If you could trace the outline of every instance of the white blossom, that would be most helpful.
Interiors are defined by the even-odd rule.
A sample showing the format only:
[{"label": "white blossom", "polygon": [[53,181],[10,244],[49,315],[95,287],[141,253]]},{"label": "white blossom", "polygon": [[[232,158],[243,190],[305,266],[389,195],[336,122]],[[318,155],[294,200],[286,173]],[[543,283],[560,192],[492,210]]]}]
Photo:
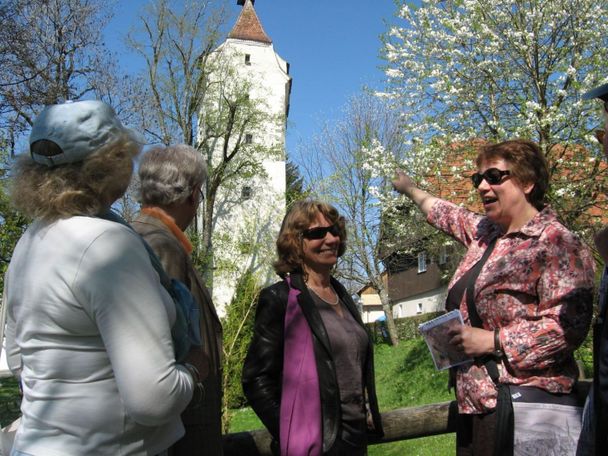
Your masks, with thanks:
[{"label": "white blossom", "polygon": [[[593,100],[582,100],[582,93],[608,80],[605,65],[605,55],[608,44],[608,3],[591,0],[533,0],[526,2],[511,0],[423,0],[419,9],[409,8],[406,0],[398,0],[398,19],[387,33],[382,53],[388,63],[385,72],[387,85],[379,95],[396,103],[401,112],[404,143],[410,150],[406,158],[394,158],[423,185],[430,184],[425,177],[444,165],[455,175],[472,169],[473,163],[467,162],[457,170],[446,155],[445,144],[464,143],[474,138],[495,141],[517,138],[528,138],[539,142],[553,166],[553,197],[564,199],[557,204],[570,214],[578,213],[572,204],[590,205],[596,202],[579,201],[582,194],[598,194],[586,190],[591,186],[602,187],[607,173],[595,166],[597,145],[591,131],[602,123],[600,104]],[[372,148],[367,151],[369,163],[374,163],[377,174],[393,172],[395,164],[386,158],[387,151]],[[577,161],[552,149],[554,145],[586,151],[586,155]],[[575,179],[566,171],[573,166],[580,175]]]}]

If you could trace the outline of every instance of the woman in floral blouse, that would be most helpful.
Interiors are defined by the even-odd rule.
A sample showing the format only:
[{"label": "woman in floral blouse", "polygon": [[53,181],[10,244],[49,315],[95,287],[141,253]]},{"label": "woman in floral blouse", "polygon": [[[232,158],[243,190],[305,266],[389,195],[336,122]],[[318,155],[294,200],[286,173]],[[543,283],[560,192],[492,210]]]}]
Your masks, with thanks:
[{"label": "woman in floral blouse", "polygon": [[[433,196],[418,188],[411,178],[401,171],[393,181],[394,189],[412,199],[426,216],[429,223],[464,244],[468,249],[449,285],[450,292],[459,281],[480,259],[490,244],[495,244],[474,284],[474,303],[484,328],[471,326],[465,292],[448,294],[448,307],[459,308],[466,324],[454,333],[450,342],[470,356],[479,359],[487,355],[494,355],[498,366],[500,383],[536,387],[551,393],[570,393],[579,373],[572,353],[585,339],[591,319],[594,276],[594,262],[590,253],[580,240],[557,220],[556,215],[543,201],[550,180],[544,155],[535,143],[522,139],[483,147],[476,160],[478,171],[471,177],[485,209],[485,217]],[[460,416],[457,437],[458,454],[493,454],[495,440],[497,389],[482,361],[459,366],[456,370],[456,392]]]}]

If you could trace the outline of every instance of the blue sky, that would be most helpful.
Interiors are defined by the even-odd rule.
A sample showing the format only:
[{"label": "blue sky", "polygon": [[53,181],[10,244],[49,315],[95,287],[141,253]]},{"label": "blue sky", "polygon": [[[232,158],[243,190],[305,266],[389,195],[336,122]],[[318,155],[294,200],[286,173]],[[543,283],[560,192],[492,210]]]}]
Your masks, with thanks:
[{"label": "blue sky", "polygon": [[[357,93],[363,85],[380,87],[384,77],[379,67],[383,61],[378,57],[381,45],[380,35],[388,29],[384,22],[394,20],[395,6],[393,0],[256,0],[255,8],[263,27],[272,40],[276,53],[289,62],[293,84],[287,134],[287,150],[293,154],[299,142],[306,141],[318,131],[323,122],[337,118],[349,97]],[[146,2],[142,0],[132,0],[128,2],[116,2],[115,17],[108,30],[109,44],[112,48],[118,35],[126,33],[137,22],[137,13]],[[224,0],[232,5],[231,27],[236,20],[241,8],[235,0]],[[123,64],[133,65],[133,56],[127,57],[126,51],[118,51]]]}]

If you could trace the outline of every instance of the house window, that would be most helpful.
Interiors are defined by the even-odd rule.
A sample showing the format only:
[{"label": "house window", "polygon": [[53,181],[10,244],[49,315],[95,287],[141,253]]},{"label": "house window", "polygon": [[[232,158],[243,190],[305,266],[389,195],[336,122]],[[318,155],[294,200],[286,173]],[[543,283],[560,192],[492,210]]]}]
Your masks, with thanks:
[{"label": "house window", "polygon": [[251,144],[253,142],[253,138],[252,134],[246,134],[245,137],[245,144]]},{"label": "house window", "polygon": [[427,265],[426,252],[420,252],[418,255],[418,273],[422,273],[427,271]]},{"label": "house window", "polygon": [[251,65],[251,58],[250,54],[245,54],[245,64],[247,65]]},{"label": "house window", "polygon": [[445,246],[441,246],[440,249],[439,253],[438,262],[439,265],[443,265],[447,263],[448,257],[447,253],[447,249]]},{"label": "house window", "polygon": [[417,314],[421,314],[422,312],[422,307],[423,307],[422,303],[417,303]]},{"label": "house window", "polygon": [[244,200],[248,200],[252,198],[252,192],[253,194],[252,187],[248,186],[243,186],[241,192],[241,199]]}]

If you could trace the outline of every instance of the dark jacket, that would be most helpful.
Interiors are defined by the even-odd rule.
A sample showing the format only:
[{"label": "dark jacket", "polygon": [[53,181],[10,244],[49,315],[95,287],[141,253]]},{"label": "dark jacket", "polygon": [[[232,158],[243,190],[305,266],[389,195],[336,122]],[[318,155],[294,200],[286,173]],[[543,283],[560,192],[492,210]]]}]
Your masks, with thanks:
[{"label": "dark jacket", "polygon": [[[186,429],[186,435],[172,446],[172,456],[209,455],[223,455],[221,429],[222,327],[210,295],[202,279],[195,269],[189,255],[176,237],[160,219],[144,214],[140,214],[131,225],[148,243],[159,258],[166,272],[170,277],[181,281],[187,286],[200,307],[201,323],[201,335],[203,343],[202,354],[191,352],[189,362],[196,365],[198,359],[206,358],[209,364],[209,374],[203,381],[205,392],[205,399],[202,405],[187,408],[181,417]],[[192,351],[202,350],[193,347]]]},{"label": "dark jacket", "polygon": [[[244,392],[251,406],[277,442],[279,438],[279,424],[284,337],[284,321],[289,289],[284,280],[262,290],[258,302],[253,336],[244,365],[242,379]],[[341,412],[340,398],[337,381],[334,362],[328,336],[320,315],[306,287],[300,274],[291,274],[291,285],[302,292],[297,299],[312,332],[314,349],[318,373],[322,409],[323,451],[328,452],[336,440],[340,428]],[[382,437],[383,433],[376,395],[373,362],[373,346],[369,338],[367,353],[367,361],[364,367],[364,395],[371,413],[375,429],[368,432],[368,438],[375,439]],[[350,296],[340,283],[332,278],[331,283],[348,310],[363,328],[363,322]]]},{"label": "dark jacket", "polygon": [[594,332],[593,336],[594,344],[594,398],[595,402],[594,407],[596,431],[595,429],[595,455],[603,454],[608,443],[608,267],[605,267],[600,287],[599,308],[599,312],[597,316],[597,321],[594,325]]}]

